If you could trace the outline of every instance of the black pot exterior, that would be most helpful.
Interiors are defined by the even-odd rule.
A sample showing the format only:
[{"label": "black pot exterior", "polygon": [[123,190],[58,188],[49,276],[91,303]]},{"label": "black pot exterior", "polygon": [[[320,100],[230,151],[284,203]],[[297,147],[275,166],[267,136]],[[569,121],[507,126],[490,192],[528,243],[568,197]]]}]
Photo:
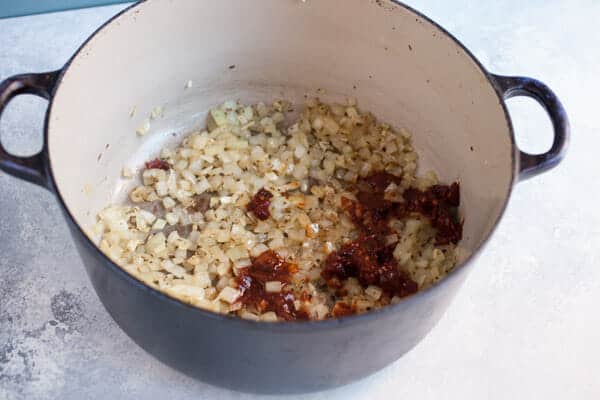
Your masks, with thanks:
[{"label": "black pot exterior", "polygon": [[235,390],[260,393],[295,393],[321,390],[346,384],[372,374],[396,360],[416,345],[440,319],[463,280],[467,270],[464,266],[449,277],[447,282],[433,290],[420,293],[392,307],[360,316],[315,323],[270,323],[246,321],[235,317],[224,317],[183,304],[148,288],[109,261],[82,235],[77,227],[70,223],[71,232],[94,288],[107,311],[123,330],[142,348],[166,364],[202,381]]},{"label": "black pot exterior", "polygon": [[[415,346],[441,318],[491,233],[482,242],[465,263],[432,287],[384,309],[337,320],[290,323],[255,322],[219,315],[184,304],[144,285],[109,260],[87,237],[68,210],[58,188],[48,156],[48,111],[46,118],[44,146],[41,152],[28,158],[11,154],[0,145],[0,169],[9,174],[45,187],[56,193],[87,272],[103,305],[117,323],[138,345],[163,362],[193,377],[212,384],[242,391],[265,393],[291,393],[315,391],[342,385],[367,376],[392,363]],[[529,178],[557,166],[564,156],[568,145],[570,133],[568,118],[560,101],[546,85],[531,78],[498,76],[487,73],[478,61],[465,49],[482,70],[498,94],[499,102],[506,115],[514,154],[512,182]],[[518,150],[504,100],[517,95],[533,97],[546,109],[553,124],[554,138],[552,148],[543,154],[531,155]],[[0,115],[10,100],[20,94],[35,94],[51,101],[63,77],[76,56],[77,52],[62,70],[47,73],[17,75],[0,83]],[[449,36],[464,49],[463,45],[436,24],[429,20],[441,33]],[[410,10],[423,19],[427,17],[394,0],[397,5]],[[503,216],[501,212],[494,224]]]}]

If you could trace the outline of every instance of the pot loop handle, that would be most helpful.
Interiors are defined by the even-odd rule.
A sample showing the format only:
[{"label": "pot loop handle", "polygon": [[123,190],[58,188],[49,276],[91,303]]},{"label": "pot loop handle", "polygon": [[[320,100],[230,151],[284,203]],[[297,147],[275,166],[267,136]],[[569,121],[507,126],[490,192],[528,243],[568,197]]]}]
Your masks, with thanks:
[{"label": "pot loop handle", "polygon": [[520,150],[518,162],[519,170],[519,180],[525,180],[549,170],[553,168],[561,162],[565,155],[567,150],[570,138],[570,127],[568,117],[562,104],[558,98],[550,88],[540,81],[526,77],[522,77],[491,75],[497,87],[505,100],[518,96],[526,96],[535,99],[547,112],[552,122],[554,133],[553,143],[551,147],[547,152],[540,154],[530,154]]},{"label": "pot loop handle", "polygon": [[[39,153],[29,156],[18,156],[11,154],[5,149],[0,140],[0,170],[18,178],[34,183],[43,187],[49,190],[51,185],[49,177],[48,164],[47,144],[45,142],[42,149]],[[15,97],[22,94],[32,94],[50,100],[53,94],[57,79],[61,71],[58,70],[53,72],[21,74],[10,77],[0,83],[0,118],[8,103]]]}]

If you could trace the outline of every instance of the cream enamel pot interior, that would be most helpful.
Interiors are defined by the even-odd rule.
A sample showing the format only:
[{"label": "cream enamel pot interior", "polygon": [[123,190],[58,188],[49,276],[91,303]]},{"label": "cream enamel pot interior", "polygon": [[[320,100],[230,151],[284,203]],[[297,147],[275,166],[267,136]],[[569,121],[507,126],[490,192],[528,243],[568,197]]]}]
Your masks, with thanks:
[{"label": "cream enamel pot interior", "polygon": [[[555,166],[565,153],[569,133],[567,117],[559,101],[545,85],[533,79],[490,75],[460,43],[431,20],[396,1],[336,0],[268,0],[239,2],[232,0],[149,0],[130,7],[100,28],[58,72],[14,76],[0,84],[0,112],[13,96],[29,92],[49,99],[43,150],[30,158],[11,155],[0,146],[0,167],[8,173],[45,187],[56,194],[97,294],[111,316],[134,341],[163,362],[204,381],[244,391],[263,392],[305,392],[345,384],[383,368],[416,345],[439,320],[503,213],[514,183]],[[207,109],[229,98],[252,102],[286,98],[302,104],[305,94],[315,95],[320,88],[320,97],[332,102],[351,95],[381,119],[412,131],[422,166],[437,170],[442,181],[460,180],[462,191],[461,211],[465,218],[463,247],[471,254],[446,279],[398,304],[369,314],[319,322],[259,323],[218,315],[189,306],[147,287],[120,269],[98,250],[89,234],[97,212],[111,202],[121,200],[130,184],[119,177],[122,166],[138,167],[157,154],[160,147],[175,143],[192,128],[202,126]],[[515,95],[533,96],[548,112],[554,127],[554,142],[547,154],[531,155],[518,151],[504,100]],[[134,132],[155,106],[164,106],[164,117],[153,122],[149,134],[139,138]],[[183,88],[191,79],[193,88]]]}]

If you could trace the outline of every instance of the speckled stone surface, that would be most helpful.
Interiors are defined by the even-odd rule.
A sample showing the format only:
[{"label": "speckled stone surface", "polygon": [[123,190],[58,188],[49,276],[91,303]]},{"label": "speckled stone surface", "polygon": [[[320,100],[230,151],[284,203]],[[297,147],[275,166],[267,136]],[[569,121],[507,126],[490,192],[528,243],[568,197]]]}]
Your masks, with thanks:
[{"label": "speckled stone surface", "polygon": [[[568,110],[572,121],[573,139],[569,156],[558,169],[517,186],[505,216],[495,236],[442,321],[420,345],[396,363],[368,379],[336,390],[291,398],[316,399],[408,398],[413,399],[600,399],[600,311],[600,163],[597,156],[600,145],[598,98],[600,91],[600,2],[593,0],[503,0],[492,2],[469,0],[414,0],[409,3],[445,26],[468,46],[492,72],[539,77],[556,91]],[[109,317],[95,295],[76,252],[54,196],[48,192],[0,173],[0,400],[34,399],[251,399],[255,396],[231,392],[199,383],[157,362],[134,344]],[[0,21],[0,79],[18,73],[60,68],[81,42],[100,24],[123,7],[117,6]],[[45,100],[22,96],[10,105],[0,124],[3,141],[8,148],[23,155],[39,149]],[[550,142],[550,126],[541,109],[527,100],[510,101],[519,143],[531,150],[543,150]]]}]

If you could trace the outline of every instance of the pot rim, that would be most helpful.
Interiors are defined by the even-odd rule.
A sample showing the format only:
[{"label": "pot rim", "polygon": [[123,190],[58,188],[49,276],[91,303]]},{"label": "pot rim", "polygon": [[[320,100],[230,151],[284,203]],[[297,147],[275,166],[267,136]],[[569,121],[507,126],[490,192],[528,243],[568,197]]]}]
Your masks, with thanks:
[{"label": "pot rim", "polygon": [[[186,303],[147,285],[137,278],[128,273],[101,251],[82,229],[70,211],[56,183],[54,173],[48,152],[47,165],[51,187],[72,226],[76,227],[78,234],[83,237],[83,243],[94,252],[95,256],[101,258],[104,266],[139,289],[146,290],[152,295],[175,306],[184,308],[191,312],[206,318],[210,318],[226,323],[232,323],[256,330],[301,332],[318,330],[326,330],[359,324],[382,317],[395,312],[399,307],[404,307],[410,302],[418,301],[439,287],[445,286],[458,277],[458,272],[470,264],[478,257],[493,235],[505,213],[516,179],[517,162],[516,157],[516,144],[513,125],[501,90],[498,86],[493,76],[464,44],[439,24],[419,11],[399,0],[387,0],[395,5],[405,9],[415,16],[431,24],[438,32],[447,36],[475,63],[479,70],[494,90],[505,116],[511,145],[511,174],[510,183],[501,209],[491,229],[480,243],[462,263],[454,267],[446,276],[425,289],[402,299],[399,303],[393,304],[361,314],[323,320],[266,322],[262,321],[253,321],[230,315],[212,312]],[[61,69],[54,86],[46,113],[44,124],[44,143],[48,143],[50,116],[53,110],[54,97],[70,67],[73,62],[87,45],[93,39],[103,30],[125,14],[131,12],[145,3],[149,0],[140,0],[122,10],[98,27],[77,49]]]}]

